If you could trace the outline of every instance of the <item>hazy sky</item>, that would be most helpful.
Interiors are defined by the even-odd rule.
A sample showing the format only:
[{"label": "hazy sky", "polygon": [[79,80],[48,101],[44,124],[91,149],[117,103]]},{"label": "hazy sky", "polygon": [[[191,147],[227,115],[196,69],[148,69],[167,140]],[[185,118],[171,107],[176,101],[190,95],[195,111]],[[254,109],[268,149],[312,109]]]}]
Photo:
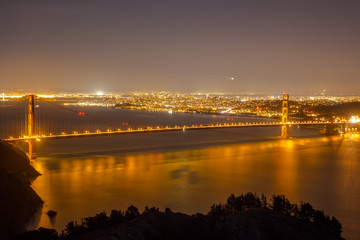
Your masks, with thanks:
[{"label": "hazy sky", "polygon": [[196,91],[255,92],[279,93],[286,91],[293,93],[310,93],[325,90],[336,93],[353,93],[360,94],[360,0],[353,0],[232,0],[175,0],[142,0],[0,0],[0,89],[55,89],[93,91],[170,90],[191,92]]}]

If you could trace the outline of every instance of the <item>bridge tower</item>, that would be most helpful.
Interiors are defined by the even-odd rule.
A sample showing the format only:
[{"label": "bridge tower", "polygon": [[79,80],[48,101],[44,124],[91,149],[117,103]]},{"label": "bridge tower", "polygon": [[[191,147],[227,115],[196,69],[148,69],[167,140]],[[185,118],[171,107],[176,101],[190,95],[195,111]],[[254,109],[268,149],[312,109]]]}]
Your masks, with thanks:
[{"label": "bridge tower", "polygon": [[29,149],[28,156],[30,160],[36,159],[37,158],[36,151],[36,144],[35,146],[36,139],[34,138],[36,133],[35,130],[35,114],[34,99],[34,95],[30,94],[29,94],[28,113],[28,134],[29,138],[28,143]]},{"label": "bridge tower", "polygon": [[289,94],[287,94],[283,93],[282,108],[282,116],[281,121],[283,124],[281,127],[281,138],[283,138],[284,139],[289,137],[289,133],[288,135],[289,129],[289,125],[285,124],[288,122],[289,106]]}]

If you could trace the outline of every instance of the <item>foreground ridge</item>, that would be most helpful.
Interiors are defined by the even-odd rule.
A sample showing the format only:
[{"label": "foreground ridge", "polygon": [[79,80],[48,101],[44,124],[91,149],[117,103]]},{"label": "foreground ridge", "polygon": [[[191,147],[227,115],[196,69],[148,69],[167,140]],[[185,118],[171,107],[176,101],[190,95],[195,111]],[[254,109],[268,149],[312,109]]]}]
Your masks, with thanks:
[{"label": "foreground ridge", "polygon": [[167,207],[164,212],[155,207],[146,207],[142,213],[132,204],[125,212],[118,210],[112,210],[109,216],[104,212],[99,213],[92,217],[83,218],[80,224],[73,221],[69,223],[59,236],[55,230],[41,228],[35,231],[27,232],[13,238],[17,240],[26,239],[71,239],[150,239],[311,239],[341,239],[342,225],[335,217],[330,217],[321,210],[316,210],[308,203],[293,204],[283,195],[273,195],[269,203],[263,193],[260,197],[250,192],[239,196],[230,195],[226,202],[212,205],[209,212],[205,214],[197,213],[190,216],[182,213],[174,213]]}]

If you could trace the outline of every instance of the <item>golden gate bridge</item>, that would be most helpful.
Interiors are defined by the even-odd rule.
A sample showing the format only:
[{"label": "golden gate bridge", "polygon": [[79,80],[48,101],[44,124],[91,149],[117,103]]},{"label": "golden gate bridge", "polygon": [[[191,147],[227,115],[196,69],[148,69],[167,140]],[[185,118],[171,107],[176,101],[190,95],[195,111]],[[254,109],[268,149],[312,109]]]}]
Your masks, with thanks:
[{"label": "golden gate bridge", "polygon": [[[110,120],[103,117],[95,116],[90,113],[75,110],[56,103],[56,101],[49,101],[31,94],[10,105],[1,108],[0,113],[11,112],[2,119],[0,124],[1,130],[0,135],[1,139],[10,142],[28,142],[28,156],[31,160],[37,158],[36,149],[36,142],[48,139],[57,139],[74,138],[109,135],[126,134],[175,131],[198,130],[229,128],[270,127],[281,127],[281,138],[289,138],[289,128],[294,125],[299,126],[324,126],[327,132],[331,132],[334,128],[338,128],[338,132],[346,132],[350,123],[345,121],[340,122],[320,121],[304,121],[297,118],[291,119],[289,113],[289,94],[283,94],[281,112],[281,118],[277,121],[249,122],[234,122],[232,117],[222,121],[198,124],[187,124],[168,126],[160,126],[146,125],[142,126],[136,125],[132,125],[126,122]],[[38,102],[50,106],[55,107],[56,111],[48,111],[43,112],[38,110]],[[66,113],[74,118],[67,118],[65,113]],[[20,106],[15,110],[16,106]]]}]

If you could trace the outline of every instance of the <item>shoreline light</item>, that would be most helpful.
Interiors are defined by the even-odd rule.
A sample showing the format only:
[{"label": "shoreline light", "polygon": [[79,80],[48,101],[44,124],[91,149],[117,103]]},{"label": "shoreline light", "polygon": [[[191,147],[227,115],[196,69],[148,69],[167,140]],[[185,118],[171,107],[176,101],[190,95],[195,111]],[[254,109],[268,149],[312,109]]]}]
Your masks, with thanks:
[{"label": "shoreline light", "polygon": [[350,118],[350,122],[355,123],[359,123],[360,122],[360,118],[357,116],[353,116]]}]

